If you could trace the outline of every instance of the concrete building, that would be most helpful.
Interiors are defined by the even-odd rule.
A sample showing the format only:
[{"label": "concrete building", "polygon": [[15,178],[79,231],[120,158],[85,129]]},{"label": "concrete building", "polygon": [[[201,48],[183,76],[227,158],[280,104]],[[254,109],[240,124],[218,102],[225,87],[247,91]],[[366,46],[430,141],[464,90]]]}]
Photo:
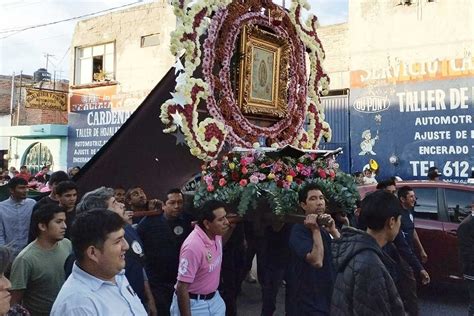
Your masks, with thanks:
[{"label": "concrete building", "polygon": [[[474,76],[474,2],[470,0],[349,0],[348,23],[319,27],[318,32],[326,53],[324,68],[331,78],[331,91],[328,97],[323,98],[326,119],[331,125],[334,134],[331,143],[321,144],[322,149],[344,148],[342,165],[345,171],[361,171],[373,158],[381,167],[379,178],[391,175],[399,175],[403,178],[424,178],[429,165],[438,165],[454,178],[461,179],[474,167],[472,127],[468,124],[472,119]],[[163,0],[79,22],[73,39],[71,60],[74,67],[71,77],[69,124],[68,166],[82,165],[89,160],[126,120],[175,62],[169,51],[170,32],[174,30],[176,21],[170,5]],[[437,116],[447,117],[442,124],[423,124]],[[453,166],[452,161],[461,161],[462,165]]]},{"label": "concrete building", "polygon": [[350,171],[360,171],[368,164],[370,159],[375,159],[381,167],[379,178],[398,174],[403,178],[425,178],[428,168],[433,165],[438,166],[445,177],[455,181],[465,181],[474,168],[474,134],[472,129],[474,88],[474,2],[469,0],[379,0],[349,0],[349,10],[348,23],[320,28],[318,34],[322,40],[327,56],[325,67],[331,79],[331,90],[349,89],[349,104],[326,116],[337,116],[338,120],[333,120],[331,125],[337,136],[339,129],[349,123],[350,132],[343,136],[350,149]]},{"label": "concrete building", "polygon": [[161,0],[152,3],[137,6],[78,22],[76,26],[71,46],[71,66],[72,64],[69,110],[69,129],[68,166],[84,165],[107,141],[129,117],[161,79],[175,62],[174,58],[169,51],[170,33],[175,29],[176,21],[172,8],[165,0]]},{"label": "concrete building", "polygon": [[42,166],[50,165],[52,170],[66,169],[67,121],[67,103],[68,81],[60,81],[52,82],[48,81],[36,82],[33,76],[20,74],[15,76],[0,76],[0,152],[1,156],[0,169],[12,166],[18,169],[22,165],[26,165],[32,173],[39,171]]}]

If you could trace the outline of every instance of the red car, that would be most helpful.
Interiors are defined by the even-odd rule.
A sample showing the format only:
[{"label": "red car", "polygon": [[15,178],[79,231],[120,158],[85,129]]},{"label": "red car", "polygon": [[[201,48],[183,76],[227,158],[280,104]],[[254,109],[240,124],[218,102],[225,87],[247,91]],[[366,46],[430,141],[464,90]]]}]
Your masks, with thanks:
[{"label": "red car", "polygon": [[[422,244],[428,256],[428,261],[424,266],[430,274],[431,279],[435,282],[445,281],[462,280],[462,275],[459,256],[457,238],[457,228],[462,220],[473,211],[474,199],[474,185],[457,184],[439,181],[401,181],[397,183],[397,188],[407,185],[414,189],[417,200],[414,211],[415,223],[415,227]],[[376,190],[376,185],[363,185],[358,188],[362,199],[368,193]]]}]

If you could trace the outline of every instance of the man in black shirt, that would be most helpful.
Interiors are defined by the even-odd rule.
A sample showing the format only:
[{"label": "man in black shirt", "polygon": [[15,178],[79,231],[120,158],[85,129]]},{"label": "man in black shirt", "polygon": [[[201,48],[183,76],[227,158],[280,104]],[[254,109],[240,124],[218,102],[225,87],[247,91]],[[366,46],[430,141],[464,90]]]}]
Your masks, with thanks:
[{"label": "man in black shirt", "polygon": [[467,285],[469,293],[470,302],[468,309],[468,315],[474,315],[474,196],[472,200],[471,207],[472,213],[464,219],[462,223],[459,226],[457,231],[458,233],[458,240],[459,250],[463,273],[464,280]]},{"label": "man in black shirt", "polygon": [[75,210],[77,200],[78,190],[77,186],[74,182],[70,181],[63,181],[56,186],[55,191],[59,202],[59,206],[65,208],[66,212],[66,229],[65,238],[70,238],[70,229],[75,218],[76,214],[76,208]]},{"label": "man in black shirt", "polygon": [[285,300],[285,309],[286,315],[293,315],[292,306],[294,299],[289,295],[292,294],[291,287],[294,283],[289,275],[291,252],[289,246],[289,239],[293,224],[281,222],[275,220],[270,225],[265,228],[265,241],[264,252],[266,259],[263,264],[263,270],[264,278],[261,282],[262,288],[262,309],[261,316],[274,315],[276,308],[276,300],[278,293],[284,279],[286,281]]},{"label": "man in black shirt", "polygon": [[151,289],[155,299],[158,315],[170,315],[170,308],[174,291],[178,270],[180,249],[183,242],[192,230],[190,218],[183,213],[183,195],[179,189],[173,189],[167,192],[163,207],[163,214],[156,216],[147,216],[140,222],[137,228],[138,233],[143,242],[145,254],[146,269]]},{"label": "man in black shirt", "polygon": [[[416,198],[414,190],[408,186],[404,186],[398,189],[398,196],[402,209],[400,232],[411,253],[411,260],[401,261],[402,264],[399,270],[399,282],[403,285],[398,287],[404,303],[406,312],[411,316],[419,314],[417,303],[416,279],[414,273],[421,281],[424,286],[430,283],[430,277],[428,273],[423,267],[416,256],[412,255],[416,253],[415,249],[416,247],[423,263],[427,261],[427,256],[415,230],[414,219],[412,212],[416,203]],[[395,243],[400,252],[403,247],[399,247],[399,243],[395,239]],[[404,257],[401,252],[402,258]],[[396,238],[402,238],[400,236]]]},{"label": "man in black shirt", "polygon": [[[156,216],[161,214],[162,210],[162,203],[159,199],[154,199],[148,200],[146,195],[144,191],[141,187],[137,186],[132,186],[127,192],[125,196],[125,200],[128,210],[133,212],[133,218],[132,220],[133,224],[137,224],[146,216]],[[154,213],[147,213],[152,212]]]}]

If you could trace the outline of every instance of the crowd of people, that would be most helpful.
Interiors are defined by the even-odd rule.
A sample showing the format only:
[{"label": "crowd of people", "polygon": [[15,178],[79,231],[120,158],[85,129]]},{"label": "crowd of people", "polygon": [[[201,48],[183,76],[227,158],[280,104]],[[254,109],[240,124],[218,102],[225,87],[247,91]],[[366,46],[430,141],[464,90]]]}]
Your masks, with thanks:
[{"label": "crowd of people", "polygon": [[50,190],[36,201],[27,197],[28,180],[18,175],[8,181],[10,197],[0,204],[0,314],[17,315],[237,315],[237,297],[256,257],[258,281],[261,287],[262,299],[261,316],[274,315],[278,291],[285,285],[285,315],[418,315],[417,286],[429,284],[431,278],[423,265],[429,259],[414,228],[412,212],[416,201],[414,189],[406,186],[397,188],[394,179],[379,182],[376,192],[367,195],[352,216],[334,200],[327,200],[324,190],[314,184],[306,184],[299,190],[299,213],[304,214],[304,223],[291,224],[275,220],[266,222],[244,221],[234,213],[232,207],[220,201],[208,201],[198,210],[185,203],[185,197],[179,189],[170,189],[161,200],[148,198],[141,186],[109,188],[101,187],[89,192],[81,192],[68,174],[58,170],[50,175],[48,183]]},{"label": "crowd of people", "polygon": [[[50,192],[50,187],[48,186],[48,182],[52,173],[49,165],[44,166],[36,173],[31,173],[26,165],[21,165],[19,172],[15,167],[11,167],[0,172],[0,186],[3,185],[8,184],[9,180],[15,177],[20,177],[24,179],[28,182],[28,189],[35,190],[41,192]],[[69,177],[72,178],[82,169],[78,166],[73,167],[69,168],[68,173]]]}]

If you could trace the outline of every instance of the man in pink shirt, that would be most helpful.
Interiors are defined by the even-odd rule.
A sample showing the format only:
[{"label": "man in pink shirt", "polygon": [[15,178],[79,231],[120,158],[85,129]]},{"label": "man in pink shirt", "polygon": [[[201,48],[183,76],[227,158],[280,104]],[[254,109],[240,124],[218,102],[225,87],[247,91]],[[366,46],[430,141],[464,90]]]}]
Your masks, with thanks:
[{"label": "man in pink shirt", "polygon": [[184,242],[181,248],[177,280],[176,289],[170,311],[171,315],[194,316],[202,316],[206,315],[221,316],[225,315],[225,304],[217,290],[219,284],[222,258],[223,236],[228,237],[231,233],[232,229],[227,217],[224,203],[217,201],[209,201],[205,203],[200,211],[198,223]]}]

